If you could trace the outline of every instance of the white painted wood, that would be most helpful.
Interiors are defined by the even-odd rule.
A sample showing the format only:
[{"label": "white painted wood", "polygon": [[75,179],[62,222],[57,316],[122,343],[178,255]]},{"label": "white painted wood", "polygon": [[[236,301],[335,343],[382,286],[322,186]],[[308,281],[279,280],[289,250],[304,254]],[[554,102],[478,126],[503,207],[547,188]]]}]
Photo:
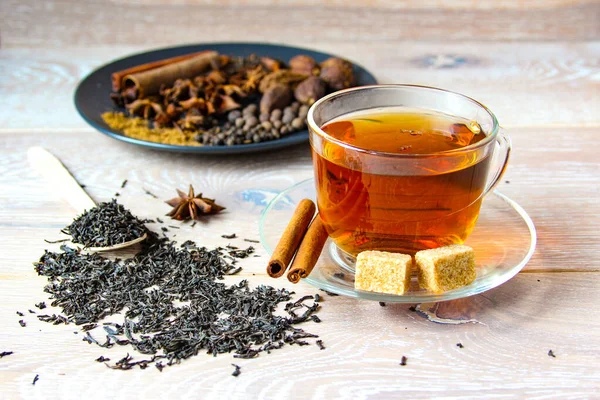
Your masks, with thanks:
[{"label": "white painted wood", "polygon": [[[42,2],[8,0],[1,3],[2,38],[0,88],[3,102],[0,118],[0,351],[15,351],[0,360],[0,398],[257,398],[261,399],[410,398],[597,398],[600,391],[600,310],[600,171],[599,66],[599,2],[591,0],[481,1],[428,0],[423,2],[361,1],[291,2],[252,0],[241,2],[158,0],[115,2],[74,1]],[[160,46],[215,40],[277,41],[333,52],[357,61],[374,72],[381,81],[425,84],[462,92],[486,103],[498,116],[512,138],[515,151],[499,189],[527,209],[538,229],[538,249],[524,271],[502,286],[480,295],[435,306],[420,305],[421,312],[413,312],[405,305],[380,306],[376,303],[325,295],[319,315],[324,322],[306,324],[306,330],[319,334],[327,348],[289,346],[254,360],[237,360],[228,355],[213,357],[202,354],[161,373],[155,370],[113,371],[92,360],[102,355],[117,359],[125,355],[123,349],[104,349],[82,342],[76,326],[55,326],[39,322],[28,310],[45,297],[44,278],[37,276],[31,264],[47,250],[60,246],[42,241],[62,238],[59,232],[77,213],[28,163],[27,148],[40,145],[52,152],[96,201],[105,201],[120,193],[119,201],[143,219],[161,217],[170,210],[164,202],[192,183],[197,191],[218,199],[228,210],[197,226],[170,220],[172,238],[181,242],[190,239],[207,246],[249,245],[243,238],[258,239],[258,221],[266,203],[278,192],[313,175],[308,144],[257,155],[213,157],[156,152],[115,141],[88,128],[75,112],[71,97],[78,80],[94,68],[114,58]],[[257,244],[257,256],[242,260],[243,272],[228,280],[248,279],[251,285],[266,284],[294,289],[299,296],[316,292],[311,286],[267,278],[265,271],[268,254]],[[242,365],[242,374],[235,379],[231,363]],[[236,232],[239,239],[225,240],[220,235]],[[398,365],[403,354],[408,357],[408,366]],[[27,328],[19,327],[19,318],[27,321]],[[41,377],[34,387],[31,383],[37,373]]]},{"label": "white painted wood", "polygon": [[[600,126],[600,88],[598,55],[600,51],[600,42],[521,42],[517,45],[509,42],[392,41],[381,41],[365,43],[330,41],[319,39],[307,44],[299,38],[287,44],[313,48],[346,57],[364,66],[382,83],[403,83],[435,86],[465,94],[487,105],[506,128],[540,126]],[[28,49],[3,48],[1,56],[6,66],[6,88],[11,92],[23,87],[36,87],[28,96],[11,96],[0,110],[0,126],[11,129],[59,130],[63,128],[92,130],[76,112],[73,102],[73,93],[79,81],[94,69],[112,60],[163,45],[150,43],[141,45],[44,48],[31,53]]]}]

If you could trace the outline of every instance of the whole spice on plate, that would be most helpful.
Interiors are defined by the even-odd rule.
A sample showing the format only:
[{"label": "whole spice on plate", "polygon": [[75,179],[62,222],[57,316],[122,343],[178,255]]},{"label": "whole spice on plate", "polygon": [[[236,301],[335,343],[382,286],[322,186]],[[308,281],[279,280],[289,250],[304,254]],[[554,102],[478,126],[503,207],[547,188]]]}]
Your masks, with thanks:
[{"label": "whole spice on plate", "polygon": [[333,57],[324,61],[321,65],[320,78],[326,82],[333,90],[339,90],[349,88],[355,84],[355,77],[353,71],[352,64],[345,60]]},{"label": "whole spice on plate", "polygon": [[282,84],[275,84],[277,85],[270,86],[264,93],[260,103],[260,112],[264,114],[269,113],[275,109],[281,109],[287,106],[292,102],[293,98],[293,94],[292,90],[289,86]]},{"label": "whole spice on plate", "polygon": [[320,78],[315,76],[311,76],[300,83],[296,88],[294,92],[295,99],[302,103],[311,105],[326,94],[326,83]]},{"label": "whole spice on plate", "polygon": [[140,65],[120,71],[116,72],[111,75],[112,85],[112,89],[116,92],[122,90],[123,80],[125,76],[137,73],[146,71],[187,59],[194,57],[205,52],[199,52],[170,58]]},{"label": "whole spice on plate", "polygon": [[[346,71],[344,60],[334,58],[324,62],[324,72],[312,57],[305,55],[297,55],[290,60],[288,69],[283,62],[269,57],[258,57],[254,55],[243,57],[229,57],[210,50],[145,64],[114,73],[112,77],[115,91],[110,95],[116,106],[125,112],[107,112],[102,115],[103,120],[110,128],[121,132],[126,136],[140,140],[179,146],[228,146],[257,143],[279,139],[291,133],[306,129],[305,120],[307,111],[298,106],[293,107],[295,97],[303,103],[309,105],[336,87],[355,80],[351,69]],[[275,121],[270,113],[277,111],[281,112],[287,108],[291,109]],[[253,113],[240,113],[252,106],[256,107]],[[267,121],[273,122],[271,126],[265,126]],[[317,77],[320,73],[323,79]]]},{"label": "whole spice on plate", "polygon": [[283,68],[283,66],[281,62],[272,58],[268,57],[261,57],[260,60],[262,65],[268,70],[272,72],[277,71]]},{"label": "whole spice on plate", "polygon": [[307,55],[298,55],[290,58],[289,64],[291,71],[308,76],[315,75],[319,75],[320,68],[317,62],[311,57]]},{"label": "whole spice on plate", "polygon": [[260,92],[264,93],[270,88],[276,85],[285,85],[290,87],[294,87],[300,82],[306,78],[306,75],[297,73],[289,70],[279,70],[266,75],[261,81],[259,87]]},{"label": "whole spice on plate", "polygon": [[126,87],[132,87],[136,89],[139,97],[158,93],[162,85],[170,86],[178,79],[185,79],[192,78],[206,71],[216,64],[218,67],[219,61],[219,54],[214,51],[207,51],[192,57],[145,71],[128,74],[123,79],[123,85]]},{"label": "whole spice on plate", "polygon": [[215,199],[203,198],[201,194],[195,195],[192,185],[190,185],[188,194],[186,194],[177,188],[176,190],[179,196],[165,202],[174,208],[167,214],[167,215],[176,220],[182,220],[196,219],[200,220],[202,215],[216,214],[225,209],[225,208],[215,203]]}]

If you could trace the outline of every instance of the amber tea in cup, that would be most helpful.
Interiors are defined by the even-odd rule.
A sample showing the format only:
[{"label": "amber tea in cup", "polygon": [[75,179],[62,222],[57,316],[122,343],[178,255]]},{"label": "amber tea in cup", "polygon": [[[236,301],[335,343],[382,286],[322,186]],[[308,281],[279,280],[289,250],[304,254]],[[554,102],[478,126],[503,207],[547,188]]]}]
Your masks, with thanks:
[{"label": "amber tea in cup", "polygon": [[[329,235],[339,248],[353,256],[364,250],[379,250],[408,253],[412,254],[419,250],[464,242],[475,226],[483,197],[499,179],[507,160],[509,144],[497,139],[498,126],[492,114],[489,121],[481,111],[486,109],[478,103],[463,96],[437,89],[409,86],[391,85],[352,89],[345,94],[338,92],[314,105],[309,119],[318,209]],[[448,100],[470,104],[477,109],[477,114],[469,113],[468,107],[451,112],[441,106],[448,105]],[[505,149],[504,155],[498,153],[501,159],[500,167],[490,176],[494,161],[494,147]],[[319,119],[318,130],[314,129],[310,117]],[[411,97],[416,104],[410,103]]]}]

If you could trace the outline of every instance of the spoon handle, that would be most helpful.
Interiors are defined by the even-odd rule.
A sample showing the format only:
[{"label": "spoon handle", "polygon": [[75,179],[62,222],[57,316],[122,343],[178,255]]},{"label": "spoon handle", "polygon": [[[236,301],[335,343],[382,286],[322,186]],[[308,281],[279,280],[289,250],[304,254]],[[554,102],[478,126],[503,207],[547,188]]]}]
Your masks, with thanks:
[{"label": "spoon handle", "polygon": [[74,178],[60,161],[60,160],[42,147],[32,147],[28,149],[28,156],[31,166],[40,174],[51,183],[54,192],[56,192],[74,208],[78,213],[82,213],[86,210],[95,207],[95,203],[81,187]]}]

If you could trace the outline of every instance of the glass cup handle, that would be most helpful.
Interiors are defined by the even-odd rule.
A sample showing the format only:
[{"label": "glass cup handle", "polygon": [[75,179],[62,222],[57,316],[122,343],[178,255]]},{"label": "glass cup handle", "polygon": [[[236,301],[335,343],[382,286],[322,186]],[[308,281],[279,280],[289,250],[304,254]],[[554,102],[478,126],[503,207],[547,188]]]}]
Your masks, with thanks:
[{"label": "glass cup handle", "polygon": [[496,170],[493,177],[483,193],[486,195],[490,192],[497,186],[501,179],[507,167],[510,156],[511,149],[512,147],[510,138],[506,132],[503,128],[499,128],[499,132],[496,141],[497,149],[493,152],[499,151],[498,155],[495,157],[497,161],[495,162],[499,165],[495,165]]}]

